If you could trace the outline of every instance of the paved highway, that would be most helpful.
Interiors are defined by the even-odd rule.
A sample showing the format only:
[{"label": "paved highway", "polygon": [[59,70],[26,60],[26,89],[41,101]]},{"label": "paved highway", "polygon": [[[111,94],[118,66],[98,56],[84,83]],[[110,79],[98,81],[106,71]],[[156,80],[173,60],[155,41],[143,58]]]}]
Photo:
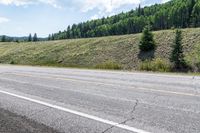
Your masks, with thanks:
[{"label": "paved highway", "polygon": [[[0,115],[9,112],[16,115],[15,121],[20,116],[18,122],[31,121],[38,124],[33,127],[48,132],[84,133],[200,133],[200,77],[174,75],[160,74],[155,74],[123,72],[89,70],[71,69],[55,68],[36,67],[18,66],[0,65]],[[10,124],[9,119],[10,115],[3,115],[4,118],[0,117],[0,132],[6,132],[6,129],[9,129],[16,124]],[[20,129],[27,128],[27,124],[20,124]],[[2,125],[2,119],[4,119],[4,125]],[[31,128],[29,132],[35,132]],[[2,127],[4,127],[4,131],[1,131]],[[5,116],[8,117],[6,121]]]}]

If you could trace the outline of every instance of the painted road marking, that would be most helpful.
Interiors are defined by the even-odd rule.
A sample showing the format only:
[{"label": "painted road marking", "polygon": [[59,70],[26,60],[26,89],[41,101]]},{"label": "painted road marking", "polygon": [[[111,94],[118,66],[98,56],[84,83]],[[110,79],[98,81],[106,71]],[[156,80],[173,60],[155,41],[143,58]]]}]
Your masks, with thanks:
[{"label": "painted road marking", "polygon": [[96,116],[94,116],[84,113],[69,109],[59,106],[45,102],[38,100],[22,96],[12,93],[5,91],[0,90],[0,94],[1,93],[15,97],[25,100],[35,103],[45,106],[56,109],[62,111],[73,114],[86,118],[100,122],[106,124],[116,127],[126,130],[133,132],[140,133],[151,133],[143,130],[128,126],[128,125],[121,124],[108,120],[100,118]]},{"label": "painted road marking", "polygon": [[[77,79],[70,78],[54,77],[50,77],[50,76],[48,77],[36,76],[29,74],[24,74],[10,73],[10,74],[18,76],[31,77],[39,78],[48,79],[53,79],[62,80],[76,82],[87,83],[100,85],[104,85],[116,87],[116,84],[109,83],[105,83],[94,81],[89,81]],[[197,94],[187,93],[182,92],[170,91],[165,90],[153,89],[141,87],[128,87],[127,85],[127,88],[129,88],[137,90],[141,90],[154,92],[158,92],[167,94],[171,94],[178,95],[187,96],[200,97],[200,95]]]}]

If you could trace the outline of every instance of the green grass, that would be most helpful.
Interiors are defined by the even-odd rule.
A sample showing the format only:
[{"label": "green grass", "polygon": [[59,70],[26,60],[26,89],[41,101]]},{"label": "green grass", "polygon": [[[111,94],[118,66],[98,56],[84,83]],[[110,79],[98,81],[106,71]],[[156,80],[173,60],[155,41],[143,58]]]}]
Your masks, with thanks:
[{"label": "green grass", "polygon": [[170,72],[171,68],[170,62],[169,64],[168,61],[158,58],[155,59],[151,60],[146,60],[141,63],[140,62],[139,70],[146,71],[161,72]]},{"label": "green grass", "polygon": [[94,67],[97,69],[105,69],[118,70],[122,69],[122,68],[118,63],[111,61],[106,61],[106,62],[99,64],[98,64]]},{"label": "green grass", "polygon": [[[0,43],[0,63],[7,64],[33,65],[50,66],[68,67],[89,68],[113,69],[136,70],[138,69],[143,59],[144,60],[149,58],[147,57],[153,56],[156,58],[160,58],[169,61],[168,59],[171,51],[171,47],[169,47],[173,44],[174,36],[175,34],[173,30],[165,30],[163,31],[154,32],[157,46],[155,53],[140,53],[138,47],[141,35],[141,34],[128,35],[103,37],[99,38],[77,39],[63,40],[46,42],[26,43]],[[200,28],[193,28],[189,29],[183,29],[183,37],[184,53],[186,57],[187,62],[194,68],[192,69],[198,70],[197,65],[200,64]]]}]

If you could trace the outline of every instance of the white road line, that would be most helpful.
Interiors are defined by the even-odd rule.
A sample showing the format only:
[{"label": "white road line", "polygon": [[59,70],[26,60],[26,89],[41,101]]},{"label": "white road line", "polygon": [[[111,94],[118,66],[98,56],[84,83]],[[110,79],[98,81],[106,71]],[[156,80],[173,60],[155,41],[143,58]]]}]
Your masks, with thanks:
[{"label": "white road line", "polygon": [[0,94],[1,93],[15,97],[29,101],[35,103],[46,106],[52,108],[66,112],[77,115],[83,117],[93,120],[106,124],[116,127],[126,130],[138,133],[151,133],[143,130],[128,126],[128,125],[121,124],[108,120],[104,119],[94,116],[80,112],[72,110],[59,106],[48,103],[38,100],[22,96],[15,94],[5,91],[0,90]]}]

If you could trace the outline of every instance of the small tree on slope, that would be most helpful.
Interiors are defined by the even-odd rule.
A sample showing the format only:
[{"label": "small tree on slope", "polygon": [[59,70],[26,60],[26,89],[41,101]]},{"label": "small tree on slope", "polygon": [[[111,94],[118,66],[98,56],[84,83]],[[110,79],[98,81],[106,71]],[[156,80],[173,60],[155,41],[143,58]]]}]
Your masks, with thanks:
[{"label": "small tree on slope", "polygon": [[178,29],[177,28],[175,38],[174,45],[172,45],[173,50],[172,48],[171,58],[170,59],[173,64],[173,66],[176,70],[180,70],[185,68],[186,67],[186,63],[185,63],[183,51],[182,40],[182,31]]},{"label": "small tree on slope", "polygon": [[28,42],[31,42],[32,40],[32,35],[30,33],[28,37]]},{"label": "small tree on slope", "polygon": [[6,36],[4,34],[1,39],[1,42],[6,42]]},{"label": "small tree on slope", "polygon": [[37,42],[38,40],[36,32],[33,37],[33,42]]},{"label": "small tree on slope", "polygon": [[155,43],[153,34],[150,30],[150,26],[146,26],[143,30],[143,31],[139,47],[140,49],[140,51],[145,52],[147,52],[155,49],[156,48],[156,44]]}]

